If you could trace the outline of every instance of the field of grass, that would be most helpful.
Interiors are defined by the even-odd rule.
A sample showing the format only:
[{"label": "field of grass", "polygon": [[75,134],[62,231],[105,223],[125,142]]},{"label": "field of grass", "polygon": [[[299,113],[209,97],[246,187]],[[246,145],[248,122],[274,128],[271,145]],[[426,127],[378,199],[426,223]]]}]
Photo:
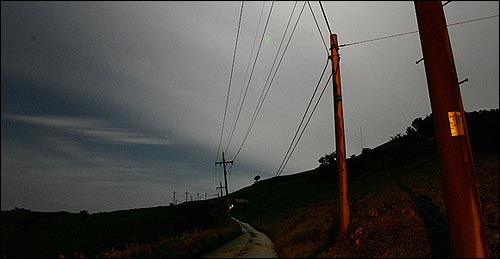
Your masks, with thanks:
[{"label": "field of grass", "polygon": [[17,209],[9,211],[2,211],[1,217],[2,231],[2,256],[8,258],[40,258],[73,257],[128,258],[134,257],[179,258],[194,257],[199,256],[218,247],[241,233],[237,224],[231,224],[232,228],[227,228],[225,218],[217,216],[218,210],[216,203],[198,203],[194,202],[182,205],[126,210],[91,214],[87,216],[83,216],[76,213],[60,212],[34,212],[23,209]]},{"label": "field of grass", "polygon": [[[445,214],[445,206],[435,142],[431,140],[410,144],[402,139],[389,142],[360,156],[350,159],[348,163],[349,181],[350,221],[348,232],[338,235],[338,207],[336,173],[334,168],[322,167],[306,172],[264,180],[256,183],[235,193],[233,198],[248,199],[250,203],[246,208],[234,209],[233,215],[269,235],[275,244],[279,257],[292,258],[371,257],[411,258],[418,257],[435,257],[442,258],[451,257],[451,250]],[[473,153],[490,256],[498,258],[499,230],[499,207],[498,203],[499,185],[499,156],[498,149],[479,149]]]}]

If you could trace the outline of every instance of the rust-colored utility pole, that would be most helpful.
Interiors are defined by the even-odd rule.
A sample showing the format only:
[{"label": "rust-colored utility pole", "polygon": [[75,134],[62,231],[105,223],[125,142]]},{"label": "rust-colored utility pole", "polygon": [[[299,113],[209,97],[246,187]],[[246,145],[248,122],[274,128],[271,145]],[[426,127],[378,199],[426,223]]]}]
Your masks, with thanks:
[{"label": "rust-colored utility pole", "polygon": [[233,164],[233,161],[225,161],[224,151],[222,154],[223,161],[214,163],[217,165],[221,164],[223,165],[224,173],[225,186],[226,194],[226,202],[228,221],[228,226],[230,223],[230,206],[228,190],[227,177],[226,163],[227,164]]},{"label": "rust-colored utility pole", "polygon": [[348,190],[346,156],[345,142],[344,125],[342,103],[341,85],[340,74],[340,69],[338,47],[337,34],[330,34],[331,52],[332,67],[333,77],[333,86],[335,129],[336,152],[337,175],[339,190],[339,220],[340,232],[346,231],[350,221],[349,211]]},{"label": "rust-colored utility pole", "polygon": [[424,60],[425,68],[435,130],[435,134],[440,161],[440,167],[444,185],[446,212],[451,240],[453,256],[463,258],[481,258],[488,257],[487,243],[484,232],[481,207],[474,172],[473,158],[470,143],[454,61],[445,18],[441,1],[414,1],[416,14]]}]

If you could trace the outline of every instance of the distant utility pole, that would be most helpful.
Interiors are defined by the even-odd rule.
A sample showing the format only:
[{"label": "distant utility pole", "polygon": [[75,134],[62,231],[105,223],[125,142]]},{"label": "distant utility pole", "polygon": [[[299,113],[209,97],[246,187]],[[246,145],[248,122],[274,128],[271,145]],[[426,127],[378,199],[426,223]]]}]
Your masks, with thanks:
[{"label": "distant utility pole", "polygon": [[186,194],[185,199],[186,203],[188,200],[188,194],[189,194],[187,190],[186,189],[185,196]]},{"label": "distant utility pole", "polygon": [[454,60],[446,23],[441,1],[414,1],[422,49],[434,124],[437,146],[440,159],[440,165],[445,195],[446,214],[451,238],[453,257],[468,258],[480,258],[489,257],[483,224],[482,213],[475,176],[472,152],[470,147],[470,143]]},{"label": "distant utility pole", "polygon": [[360,154],[361,154],[363,150],[363,146],[362,131],[362,126],[360,126],[360,146],[361,150]]},{"label": "distant utility pole", "polygon": [[[223,189],[222,182],[220,182],[220,187],[216,187],[216,190],[220,190],[220,196],[218,197],[222,197],[223,195]],[[219,193],[218,194],[219,196]]]},{"label": "distant utility pole", "polygon": [[228,188],[227,179],[227,175],[226,164],[233,164],[233,161],[226,161],[225,159],[224,152],[222,152],[222,155],[223,161],[215,162],[216,165],[220,165],[221,164],[223,165],[224,173],[225,186],[226,194],[226,202],[228,221],[228,226],[230,223],[230,206]]},{"label": "distant utility pole", "polygon": [[174,190],[173,195],[173,204],[176,205],[176,197],[175,196],[176,192]]},{"label": "distant utility pole", "polygon": [[331,47],[330,47],[332,64],[333,82],[334,109],[335,127],[336,153],[337,173],[339,193],[339,227],[340,233],[346,231],[350,221],[349,210],[348,191],[347,174],[346,155],[345,142],[344,125],[342,103],[341,83],[340,76],[340,69],[338,47],[337,34],[331,34],[330,39]]}]

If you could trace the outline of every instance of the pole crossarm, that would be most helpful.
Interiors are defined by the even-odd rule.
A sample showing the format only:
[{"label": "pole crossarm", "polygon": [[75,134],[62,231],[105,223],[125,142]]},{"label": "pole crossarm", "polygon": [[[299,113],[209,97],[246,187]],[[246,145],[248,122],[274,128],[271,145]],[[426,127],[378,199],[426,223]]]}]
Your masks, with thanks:
[{"label": "pole crossarm", "polygon": [[225,161],[215,162],[215,165],[228,164],[233,164],[233,163],[232,159],[231,161]]}]

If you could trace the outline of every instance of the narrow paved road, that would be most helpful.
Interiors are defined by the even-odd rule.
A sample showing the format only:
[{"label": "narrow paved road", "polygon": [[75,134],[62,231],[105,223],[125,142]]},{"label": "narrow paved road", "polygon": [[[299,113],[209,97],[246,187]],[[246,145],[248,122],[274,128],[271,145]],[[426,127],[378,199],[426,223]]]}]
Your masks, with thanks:
[{"label": "narrow paved road", "polygon": [[202,258],[277,258],[272,241],[264,234],[256,230],[248,224],[232,218],[239,223],[243,233],[238,237],[219,248],[207,254]]}]

